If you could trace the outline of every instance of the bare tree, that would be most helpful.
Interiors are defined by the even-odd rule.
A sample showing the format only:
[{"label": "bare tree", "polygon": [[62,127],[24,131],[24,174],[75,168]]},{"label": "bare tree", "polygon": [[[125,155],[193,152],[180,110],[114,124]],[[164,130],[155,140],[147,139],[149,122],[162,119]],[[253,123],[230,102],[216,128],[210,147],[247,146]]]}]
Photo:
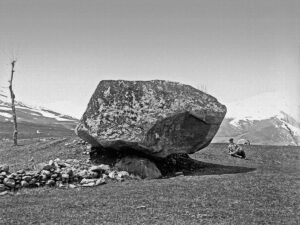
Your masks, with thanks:
[{"label": "bare tree", "polygon": [[17,60],[12,60],[11,65],[12,66],[11,73],[11,77],[9,81],[9,87],[11,98],[12,105],[11,103],[13,118],[14,126],[13,137],[14,145],[15,145],[19,144],[17,142],[18,129],[17,128],[17,119],[15,107],[15,95],[13,91],[12,85],[13,83],[14,69],[16,61]]}]

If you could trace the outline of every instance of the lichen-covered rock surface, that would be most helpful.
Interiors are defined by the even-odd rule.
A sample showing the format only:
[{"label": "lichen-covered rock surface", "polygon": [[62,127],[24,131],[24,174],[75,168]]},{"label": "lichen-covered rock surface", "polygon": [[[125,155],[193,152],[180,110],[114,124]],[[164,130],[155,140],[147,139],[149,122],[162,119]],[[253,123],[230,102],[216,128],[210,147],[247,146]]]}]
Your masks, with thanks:
[{"label": "lichen-covered rock surface", "polygon": [[94,147],[110,149],[113,151],[133,151],[156,157],[164,158],[171,154],[184,153],[193,153],[205,147],[209,144],[216,133],[226,113],[226,107],[218,102],[217,99],[188,85],[184,85],[179,83],[159,80],[143,81],[105,80],[100,82],[96,89],[80,122],[76,129],[76,133],[79,137],[88,142]]}]

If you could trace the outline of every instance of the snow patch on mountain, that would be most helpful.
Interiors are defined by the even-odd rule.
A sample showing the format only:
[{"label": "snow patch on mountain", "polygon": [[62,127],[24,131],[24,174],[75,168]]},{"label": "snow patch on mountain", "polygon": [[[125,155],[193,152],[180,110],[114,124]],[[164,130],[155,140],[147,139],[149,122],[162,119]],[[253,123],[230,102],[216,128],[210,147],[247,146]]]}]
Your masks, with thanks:
[{"label": "snow patch on mountain", "polygon": [[286,94],[282,92],[269,92],[261,94],[245,99],[236,102],[226,103],[227,109],[227,113],[226,118],[232,118],[231,125],[238,125],[239,121],[243,120],[244,121],[248,121],[263,120],[268,119],[273,117],[277,117],[279,119],[284,119],[286,114],[292,117],[297,120],[299,112],[298,113],[299,108],[295,103],[294,99],[291,98]]},{"label": "snow patch on mountain", "polygon": [[261,144],[290,145],[300,145],[300,108],[297,96],[293,96],[283,92],[267,92],[238,101],[225,104],[227,108],[227,114],[215,139],[221,141],[228,140],[229,137],[233,137],[237,139],[244,138],[251,140],[252,143]]},{"label": "snow patch on mountain", "polygon": [[[78,120],[74,118],[73,117],[58,113],[46,108],[37,106],[33,106],[27,105],[19,101],[15,101],[15,106],[17,110],[17,114],[19,120],[22,120],[22,115],[27,115],[34,120],[38,119],[34,117],[43,117],[49,119],[53,119],[59,122],[75,122]],[[0,117],[10,118],[12,117],[11,110],[11,102],[9,95],[8,90],[6,87],[5,89],[0,87]]]}]

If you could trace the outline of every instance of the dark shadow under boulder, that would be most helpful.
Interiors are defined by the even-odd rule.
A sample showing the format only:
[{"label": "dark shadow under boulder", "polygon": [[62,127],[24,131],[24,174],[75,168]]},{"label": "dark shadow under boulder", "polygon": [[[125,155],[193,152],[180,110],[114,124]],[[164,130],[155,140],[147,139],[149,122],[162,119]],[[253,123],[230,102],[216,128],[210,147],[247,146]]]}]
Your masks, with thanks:
[{"label": "dark shadow under boulder", "polygon": [[91,160],[93,163],[100,164],[107,164],[120,170],[124,170],[128,172],[139,176],[144,179],[152,179],[164,177],[172,177],[178,174],[189,175],[195,175],[222,174],[241,173],[248,172],[256,170],[252,168],[232,166],[228,166],[217,164],[203,162],[193,159],[187,154],[172,154],[165,158],[153,157],[149,157],[148,155],[138,152],[132,149],[128,149],[121,152],[110,149],[97,148],[93,148],[90,154]]}]

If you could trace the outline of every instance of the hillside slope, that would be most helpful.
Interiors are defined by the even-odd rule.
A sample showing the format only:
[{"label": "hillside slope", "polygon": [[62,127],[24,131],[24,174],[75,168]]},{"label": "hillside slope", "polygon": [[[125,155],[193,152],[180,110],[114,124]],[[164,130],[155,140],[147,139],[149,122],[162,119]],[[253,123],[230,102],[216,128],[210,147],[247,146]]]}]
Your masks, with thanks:
[{"label": "hillside slope", "polygon": [[[16,101],[15,104],[16,108],[17,118],[19,129],[19,137],[22,138],[40,137],[47,136],[54,136],[69,135],[73,134],[73,130],[75,127],[78,120],[72,117],[55,112],[46,108],[30,106],[19,101]],[[7,89],[0,88],[0,138],[7,138],[11,137],[12,129],[13,126],[12,121],[11,104],[9,94]]]},{"label": "hillside slope", "polygon": [[300,125],[299,116],[300,108],[296,104],[292,105],[290,100],[279,93],[274,93],[270,92],[259,95],[237,102],[226,104],[228,112],[213,142],[223,142],[228,140],[228,138],[233,137],[237,139],[243,138],[244,139],[249,139],[251,143],[267,145],[300,145]]}]

